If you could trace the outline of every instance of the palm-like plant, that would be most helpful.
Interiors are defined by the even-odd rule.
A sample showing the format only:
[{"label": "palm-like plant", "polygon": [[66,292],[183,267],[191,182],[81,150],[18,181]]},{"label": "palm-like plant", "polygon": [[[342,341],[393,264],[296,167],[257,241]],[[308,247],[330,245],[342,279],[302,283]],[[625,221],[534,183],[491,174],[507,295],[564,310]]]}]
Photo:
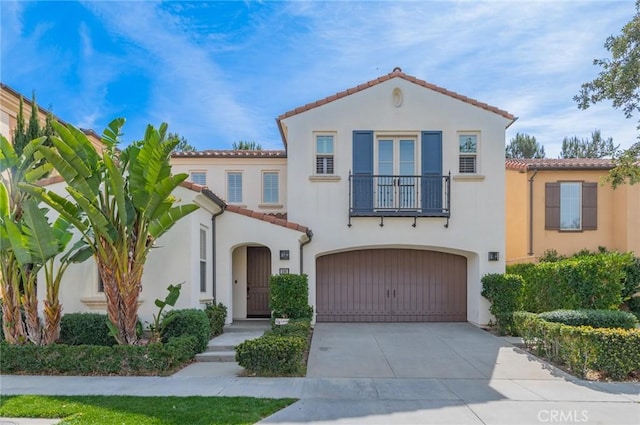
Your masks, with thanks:
[{"label": "palm-like plant", "polygon": [[[17,186],[23,182],[34,182],[48,174],[52,168],[50,164],[42,163],[42,156],[37,153],[37,149],[45,142],[46,137],[34,139],[21,148],[21,153],[17,152],[7,139],[0,135],[0,294],[2,301],[3,329],[6,340],[13,344],[24,343],[28,338],[35,342],[40,343],[40,329],[37,309],[36,282],[36,269],[20,249],[16,250],[11,241],[26,242],[22,234],[22,222],[30,217],[25,214],[25,204],[30,197]],[[27,323],[22,319],[21,307],[24,307]]]},{"label": "palm-like plant", "polygon": [[169,160],[177,140],[166,140],[167,125],[163,123],[158,129],[148,125],[143,139],[119,151],[117,145],[124,119],[113,120],[103,133],[104,151],[101,156],[82,131],[70,125],[53,124],[59,137],[51,137],[53,147],[39,146],[38,151],[54,167],[67,183],[66,189],[71,199],[61,196],[48,189],[27,183],[22,184],[21,188],[50,206],[81,232],[83,240],[93,253],[102,280],[107,301],[107,312],[117,341],[121,344],[135,344],[137,340],[136,329],[139,293],[142,289],[142,275],[147,256],[156,241],[180,219],[199,208],[195,205],[174,205],[178,200],[171,194],[177,186],[187,178],[187,174],[172,175]]}]

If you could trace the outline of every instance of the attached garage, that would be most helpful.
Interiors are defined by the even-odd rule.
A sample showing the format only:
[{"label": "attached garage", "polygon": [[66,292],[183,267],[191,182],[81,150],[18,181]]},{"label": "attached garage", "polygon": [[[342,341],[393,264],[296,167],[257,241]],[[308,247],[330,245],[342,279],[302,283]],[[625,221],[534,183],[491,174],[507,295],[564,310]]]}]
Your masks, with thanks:
[{"label": "attached garage", "polygon": [[318,258],[316,264],[316,321],[321,322],[422,322],[467,321],[467,260],[463,256],[433,251],[402,249],[366,249],[325,255]]}]

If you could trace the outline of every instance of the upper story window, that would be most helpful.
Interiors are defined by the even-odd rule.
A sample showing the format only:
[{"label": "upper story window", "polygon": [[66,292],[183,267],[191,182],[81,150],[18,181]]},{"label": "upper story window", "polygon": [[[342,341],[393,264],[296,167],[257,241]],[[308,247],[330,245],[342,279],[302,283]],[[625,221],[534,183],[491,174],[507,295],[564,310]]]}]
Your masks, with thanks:
[{"label": "upper story window", "polygon": [[573,231],[592,230],[597,230],[597,183],[585,182],[577,182],[558,182],[545,184],[545,230]]},{"label": "upper story window", "polygon": [[472,173],[477,173],[477,148],[478,136],[475,134],[459,134],[459,173],[467,174]]},{"label": "upper story window", "polygon": [[242,172],[227,172],[227,201],[231,203],[239,203],[243,202],[242,177]]},{"label": "upper story window", "polygon": [[326,134],[318,134],[315,136],[316,164],[316,174],[334,174],[334,136]]},{"label": "upper story window", "polygon": [[206,172],[204,171],[190,171],[190,180],[194,183],[199,185],[206,186]]},{"label": "upper story window", "polygon": [[279,177],[278,172],[263,172],[263,202],[275,204],[279,202]]}]

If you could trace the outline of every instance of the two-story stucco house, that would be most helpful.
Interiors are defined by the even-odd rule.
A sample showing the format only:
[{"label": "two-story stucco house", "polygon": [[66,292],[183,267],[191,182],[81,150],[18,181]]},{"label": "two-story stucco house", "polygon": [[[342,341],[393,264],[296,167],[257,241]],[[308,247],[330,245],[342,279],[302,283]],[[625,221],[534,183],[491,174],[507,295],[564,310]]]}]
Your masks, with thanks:
[{"label": "two-story stucco house", "polygon": [[[177,308],[198,307],[213,299],[229,307],[228,320],[268,316],[268,276],[280,273],[306,273],[309,277],[310,298],[317,321],[468,321],[481,324],[489,322],[488,301],[480,296],[482,275],[505,271],[505,181],[504,158],[505,129],[517,119],[512,114],[413,77],[397,68],[387,75],[284,113],[276,119],[285,148],[280,151],[210,151],[175,153],[172,160],[173,172],[188,172],[191,178],[175,194],[183,202],[194,202],[201,207],[160,239],[145,268],[139,316],[147,322],[156,311],[152,300],[163,297],[170,283],[185,282]],[[104,299],[95,265],[90,262],[68,268],[60,295],[65,311],[104,310]],[[59,192],[64,193],[63,183],[50,181]]]},{"label": "two-story stucco house", "polygon": [[301,271],[309,275],[310,297],[318,321],[465,321],[485,323],[489,320],[488,304],[480,295],[482,274],[504,271],[505,236],[504,221],[504,150],[505,130],[516,118],[507,112],[423,81],[396,70],[382,77],[282,114],[277,121],[286,151],[242,152],[215,151],[174,154],[174,171],[186,172],[226,201],[225,213],[217,218],[219,229],[228,211],[254,218],[264,235],[282,231],[265,220],[287,220],[304,225],[306,238],[299,238],[296,246],[278,237],[275,244],[244,238],[233,244],[237,227],[216,239],[227,246],[216,248],[217,299],[231,307],[231,318],[251,317],[257,267],[250,259],[260,249],[271,254],[270,273]]}]

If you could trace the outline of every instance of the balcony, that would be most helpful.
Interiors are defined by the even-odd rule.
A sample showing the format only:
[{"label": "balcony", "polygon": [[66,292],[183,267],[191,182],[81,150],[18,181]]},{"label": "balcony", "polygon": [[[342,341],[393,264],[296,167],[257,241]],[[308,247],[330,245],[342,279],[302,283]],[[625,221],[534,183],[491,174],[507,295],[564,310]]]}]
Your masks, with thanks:
[{"label": "balcony", "polygon": [[351,225],[351,217],[381,217],[381,226],[385,217],[414,217],[414,227],[416,217],[442,217],[447,218],[447,225],[450,214],[450,175],[421,176],[411,175],[367,175],[349,174],[349,225]]}]

